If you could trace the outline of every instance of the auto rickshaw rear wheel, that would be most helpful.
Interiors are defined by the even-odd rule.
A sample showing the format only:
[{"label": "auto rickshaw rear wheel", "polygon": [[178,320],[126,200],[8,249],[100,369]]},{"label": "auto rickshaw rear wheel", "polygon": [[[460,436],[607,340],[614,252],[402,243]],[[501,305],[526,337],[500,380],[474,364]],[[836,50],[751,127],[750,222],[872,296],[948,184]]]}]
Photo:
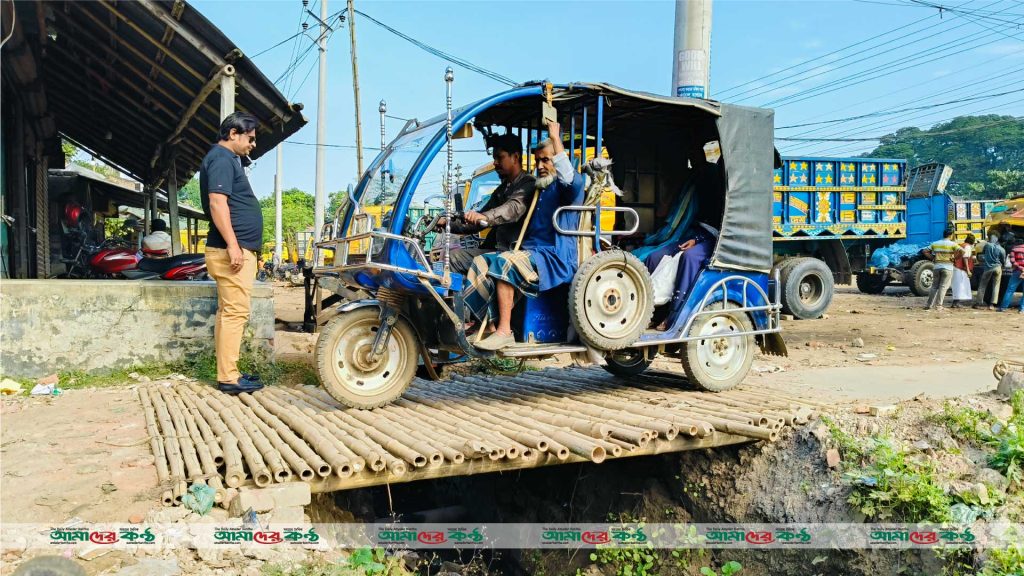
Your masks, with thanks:
[{"label": "auto rickshaw rear wheel", "polygon": [[738,307],[729,301],[723,309],[722,301],[706,305],[703,310],[715,312],[696,317],[689,331],[688,336],[700,336],[701,338],[684,342],[681,356],[683,368],[690,382],[705,390],[716,392],[728,390],[742,381],[749,371],[755,352],[756,344],[754,335],[734,336],[727,335],[754,331],[753,325],[747,313],[733,310]]},{"label": "auto rickshaw rear wheel", "polygon": [[573,278],[570,293],[569,311],[571,320],[582,341],[600,350],[620,350],[633,344],[648,326],[654,313],[653,288],[650,275],[642,262],[630,253],[619,250],[607,250],[587,258],[580,266]]},{"label": "auto rickshaw rear wheel", "polygon": [[602,367],[607,371],[617,376],[624,377],[636,376],[644,372],[651,365],[652,360],[645,357],[644,349],[631,348],[610,353],[605,359],[606,364]]},{"label": "auto rickshaw rear wheel", "polygon": [[340,313],[328,322],[320,333],[316,347],[316,364],[322,385],[336,401],[353,408],[368,409],[386,405],[402,395],[415,376],[419,351],[414,330],[405,318],[399,316],[392,329],[383,353],[375,357],[371,354],[373,344],[380,326],[379,309],[374,306]]}]

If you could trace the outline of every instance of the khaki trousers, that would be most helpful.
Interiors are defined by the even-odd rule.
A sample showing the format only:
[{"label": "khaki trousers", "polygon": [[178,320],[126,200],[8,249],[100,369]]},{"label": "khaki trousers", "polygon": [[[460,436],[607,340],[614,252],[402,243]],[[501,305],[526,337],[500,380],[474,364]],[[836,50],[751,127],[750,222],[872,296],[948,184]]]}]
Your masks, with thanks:
[{"label": "khaki trousers", "polygon": [[217,381],[224,383],[236,383],[241,375],[237,366],[245,327],[248,321],[251,308],[251,293],[257,269],[257,257],[253,251],[243,249],[243,266],[239,272],[232,272],[230,265],[230,258],[226,249],[213,248],[207,247],[205,251],[206,263],[210,277],[216,281],[218,302],[214,333],[217,367]]}]

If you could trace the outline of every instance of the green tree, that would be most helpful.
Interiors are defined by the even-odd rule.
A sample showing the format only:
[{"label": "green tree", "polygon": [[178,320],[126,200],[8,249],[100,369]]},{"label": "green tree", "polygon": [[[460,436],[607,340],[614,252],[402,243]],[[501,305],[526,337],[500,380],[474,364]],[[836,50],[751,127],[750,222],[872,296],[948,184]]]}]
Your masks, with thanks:
[{"label": "green tree", "polygon": [[[1004,196],[1015,186],[1020,190],[1019,180],[1002,173],[1024,171],[1024,120],[1011,116],[983,115],[958,117],[948,122],[938,124],[927,130],[912,127],[902,128],[880,139],[880,146],[865,156],[877,158],[906,158],[911,167],[932,161],[950,165],[954,171],[947,191],[955,195],[977,198]],[[997,185],[996,178],[1004,178]]]},{"label": "green tree", "polygon": [[[292,188],[282,191],[282,232],[285,245],[294,246],[297,233],[308,229],[313,226],[314,218],[314,198],[311,194],[296,188]],[[264,241],[274,241],[275,213],[275,203],[274,194],[260,200],[264,224]]]},{"label": "green tree", "polygon": [[185,204],[196,209],[201,209],[202,205],[201,200],[201,194],[198,173],[178,190],[178,197],[179,203]]},{"label": "green tree", "polygon": [[995,193],[1007,198],[1019,195],[1024,193],[1024,169],[1019,169],[1015,170],[992,170],[987,173],[991,183],[991,188]]}]

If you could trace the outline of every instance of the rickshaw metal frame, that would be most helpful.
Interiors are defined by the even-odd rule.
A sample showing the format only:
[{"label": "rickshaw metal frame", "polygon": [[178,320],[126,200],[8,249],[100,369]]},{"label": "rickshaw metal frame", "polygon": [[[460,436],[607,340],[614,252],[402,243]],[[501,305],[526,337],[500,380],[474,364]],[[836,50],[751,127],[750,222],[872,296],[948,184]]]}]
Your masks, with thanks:
[{"label": "rickshaw metal frame", "polygon": [[[391,232],[369,231],[349,236],[331,238],[315,244],[315,250],[334,247],[336,261],[330,266],[316,265],[312,272],[314,276],[329,275],[365,270],[386,271],[413,276],[439,304],[455,325],[459,347],[470,356],[489,357],[494,354],[478,351],[469,342],[459,317],[465,306],[458,294],[451,295],[444,276],[437,274],[416,239]],[[777,333],[781,331],[781,293],[778,271],[774,271],[774,299],[770,297],[756,280],[736,273],[718,280],[706,291],[695,312],[690,312],[685,323],[676,333],[681,336],[638,341],[629,348],[642,349],[710,338],[728,338]],[[336,212],[331,235],[347,229],[362,215],[359,202],[366,193],[372,174],[378,170],[401,138],[424,127],[437,124],[440,130],[433,134],[418,156],[400,191],[393,210],[392,230],[403,225],[409,200],[404,200],[408,190],[415,190],[423,176],[427,162],[438,154],[454,124],[464,125],[484,111],[504,102],[540,95],[541,86],[523,85],[466,106],[439,122],[433,118],[422,123],[408,121],[393,142],[382,152],[380,162],[370,167],[349,198],[354,207],[343,216],[340,209]],[[573,206],[558,207],[553,218],[555,230],[561,234],[580,237],[594,236],[595,252],[601,252],[601,236],[620,236],[632,234],[639,228],[639,215],[630,207]],[[698,317],[720,313],[718,309],[703,310],[707,305],[717,303],[717,294],[721,294],[722,310],[750,315],[755,326],[753,330],[725,334],[686,336]],[[385,260],[395,246],[388,247],[388,241],[415,247],[407,252],[422,269],[373,261],[374,240],[380,241]],[[594,231],[564,230],[557,224],[557,216],[566,210],[595,213]],[[569,343],[555,343],[548,345],[538,345],[536,351],[516,347],[501,355],[512,357],[544,356],[560,351],[583,351],[586,346]],[[633,227],[627,231],[602,231],[599,219],[602,210],[630,213],[634,216]],[[354,242],[367,242],[366,261],[349,264],[349,245]],[[603,137],[604,93],[596,93],[597,138]],[[386,307],[385,303],[374,298],[344,304],[342,311],[371,306]],[[586,147],[588,106],[584,104],[579,110],[582,114],[582,159],[586,162]],[[739,283],[742,301],[739,308],[727,308],[730,297],[729,286]],[[604,84],[582,84],[575,87],[594,88],[620,95],[635,94]],[[722,116],[716,103],[697,102],[692,106],[715,116]],[[570,131],[573,146],[577,131],[576,116],[573,112],[570,116]],[[752,285],[755,297],[766,304],[751,306],[747,292]],[[647,99],[676,104],[680,100],[646,95]],[[764,329],[755,328],[760,323],[754,315],[763,312],[767,318]],[[570,94],[575,86],[571,84],[556,87]],[[450,306],[445,295],[453,300]]]}]

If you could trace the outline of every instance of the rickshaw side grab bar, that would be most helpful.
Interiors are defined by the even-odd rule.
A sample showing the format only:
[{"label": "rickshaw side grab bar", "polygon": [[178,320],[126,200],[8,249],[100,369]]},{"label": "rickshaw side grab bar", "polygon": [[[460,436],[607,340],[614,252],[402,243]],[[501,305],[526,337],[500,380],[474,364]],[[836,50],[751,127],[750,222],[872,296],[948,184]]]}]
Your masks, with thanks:
[{"label": "rickshaw side grab bar", "polygon": [[[709,338],[705,335],[687,336],[697,317],[715,314],[723,310],[742,313],[767,312],[767,328],[723,334],[715,334],[714,338],[728,338],[781,332],[781,288],[779,272],[776,268],[773,275],[774,289],[774,298],[770,300],[762,287],[748,277],[735,275],[720,279],[706,292],[699,305],[695,307],[696,312],[692,313],[677,337],[641,341],[644,346],[672,344]],[[739,283],[741,287],[742,300],[740,308],[726,308],[729,301],[728,286],[730,282]],[[722,296],[722,309],[704,310],[719,289]],[[748,302],[747,291],[748,287],[753,287],[760,299],[767,304],[754,306]]]},{"label": "rickshaw side grab bar", "polygon": [[632,216],[632,227],[628,230],[612,230],[604,231],[600,229],[600,219],[595,219],[594,230],[566,230],[560,227],[558,223],[558,217],[563,211],[586,212],[590,212],[596,215],[598,211],[598,206],[572,205],[557,208],[552,217],[553,224],[556,231],[560,234],[571,236],[593,236],[596,232],[599,236],[603,235],[614,236],[626,236],[634,234],[638,230],[639,224],[639,217],[637,213],[633,208],[627,207],[600,207],[601,212],[608,211],[625,213]]}]

